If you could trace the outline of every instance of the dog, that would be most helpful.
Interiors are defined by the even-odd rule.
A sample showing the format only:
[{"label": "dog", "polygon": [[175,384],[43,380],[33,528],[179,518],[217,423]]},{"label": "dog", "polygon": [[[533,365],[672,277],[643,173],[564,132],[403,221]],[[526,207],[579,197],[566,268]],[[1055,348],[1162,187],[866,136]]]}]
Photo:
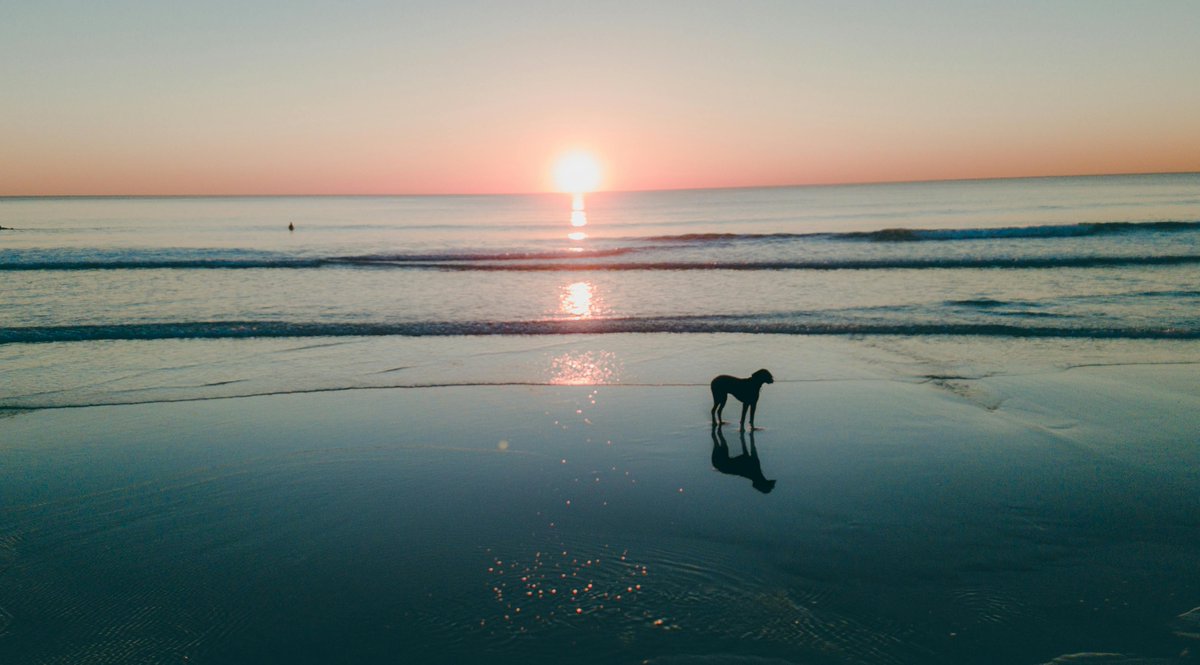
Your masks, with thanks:
[{"label": "dog", "polygon": [[773,383],[774,379],[770,372],[765,369],[760,369],[748,378],[739,378],[727,375],[720,375],[714,378],[710,385],[713,398],[713,406],[711,412],[713,425],[721,423],[721,415],[729,394],[742,402],[742,411],[740,425],[740,429],[744,431],[747,412],[749,409],[751,430],[753,430],[755,413],[761,389],[763,384]]}]

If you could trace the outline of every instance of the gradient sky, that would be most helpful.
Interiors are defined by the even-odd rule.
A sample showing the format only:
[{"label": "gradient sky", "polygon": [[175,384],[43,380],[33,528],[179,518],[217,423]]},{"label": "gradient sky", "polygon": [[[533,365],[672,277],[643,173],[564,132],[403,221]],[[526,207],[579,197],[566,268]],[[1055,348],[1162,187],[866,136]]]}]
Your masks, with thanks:
[{"label": "gradient sky", "polygon": [[1200,170],[1200,2],[1021,1],[1003,2],[699,2],[491,2],[125,1],[0,0],[0,195],[139,194],[364,194],[528,192],[552,189],[551,163],[565,149],[588,148],[603,162],[607,189],[642,189]]}]

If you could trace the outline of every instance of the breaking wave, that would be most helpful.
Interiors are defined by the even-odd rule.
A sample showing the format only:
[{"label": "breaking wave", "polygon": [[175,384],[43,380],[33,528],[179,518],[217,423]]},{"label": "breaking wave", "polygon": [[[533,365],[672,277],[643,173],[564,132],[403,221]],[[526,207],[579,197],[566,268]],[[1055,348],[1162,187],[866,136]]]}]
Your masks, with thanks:
[{"label": "breaking wave", "polygon": [[414,264],[431,263],[506,262],[518,261],[599,259],[626,254],[637,250],[629,247],[607,249],[581,250],[445,253],[441,254],[387,254],[317,257],[300,257],[261,252],[249,252],[238,250],[183,250],[109,253],[105,252],[78,252],[30,253],[0,252],[0,271],[77,270],[208,269],[308,269],[328,266],[361,267],[403,267]]},{"label": "breaking wave", "polygon": [[811,260],[733,261],[643,261],[603,262],[594,259],[628,253],[634,250],[626,250],[578,255],[555,255],[546,260],[534,255],[511,256],[455,255],[403,255],[312,259],[292,258],[228,259],[127,259],[111,260],[29,261],[0,264],[0,271],[50,271],[183,269],[190,270],[217,269],[310,269],[328,267],[387,269],[467,271],[630,271],[736,270],[742,271],[803,270],[1037,269],[1183,265],[1200,263],[1200,254],[1132,255],[1091,255],[835,258]]},{"label": "breaking wave", "polygon": [[1200,254],[1178,254],[1174,255],[1134,256],[1078,256],[956,257],[802,260],[760,261],[652,261],[613,263],[532,263],[523,264],[477,263],[459,264],[436,262],[416,262],[405,265],[410,268],[468,271],[615,271],[638,270],[869,270],[906,269],[978,269],[1087,268],[1097,267],[1183,265],[1200,263]]},{"label": "breaking wave", "polygon": [[860,240],[878,242],[900,242],[933,241],[1013,239],[1072,238],[1109,235],[1147,233],[1171,233],[1200,231],[1200,221],[1159,221],[1155,222],[1110,222],[1012,227],[958,229],[924,229],[894,228],[863,232],[738,234],[734,233],[700,233],[651,236],[645,240],[697,243],[818,238],[838,240]]},{"label": "breaking wave", "polygon": [[[993,268],[1058,268],[1183,264],[1200,262],[1200,254],[1153,254],[1128,248],[1122,253],[1085,253],[1082,247],[1053,252],[1043,243],[1026,251],[1019,245],[998,246],[991,253],[982,248],[968,256],[923,256],[916,253],[890,252],[893,256],[862,256],[863,252],[815,251],[818,246],[836,242],[908,243],[921,241],[1054,239],[1101,235],[1200,232],[1200,222],[1121,222],[979,229],[888,229],[868,232],[739,234],[735,233],[700,233],[597,240],[598,246],[587,248],[517,249],[502,251],[473,248],[435,252],[390,252],[356,255],[301,255],[243,249],[53,250],[0,250],[0,271],[47,271],[177,269],[309,269],[332,268],[488,270],[830,270]],[[772,248],[766,261],[730,260],[721,254],[729,245],[743,249],[741,254],[751,255],[759,246]],[[696,258],[697,249],[711,248],[711,259]]]},{"label": "breaking wave", "polygon": [[671,317],[640,317],[582,320],[482,321],[371,323],[256,321],[224,321],[0,328],[0,344],[127,340],[272,338],[307,337],[541,335],[635,333],[727,333],[854,336],[865,335],[1095,338],[1108,339],[1200,339],[1200,329],[1180,327],[1123,327],[1037,326],[982,323],[871,323],[807,322],[724,315]]}]

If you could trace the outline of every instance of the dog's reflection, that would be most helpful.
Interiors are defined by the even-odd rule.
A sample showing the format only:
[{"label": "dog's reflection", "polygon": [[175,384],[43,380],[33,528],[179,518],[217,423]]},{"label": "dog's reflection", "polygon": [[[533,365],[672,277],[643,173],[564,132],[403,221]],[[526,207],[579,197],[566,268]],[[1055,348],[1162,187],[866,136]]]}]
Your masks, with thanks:
[{"label": "dog's reflection", "polygon": [[774,488],[776,481],[766,479],[761,469],[761,465],[755,445],[753,429],[749,432],[750,441],[749,450],[746,444],[746,431],[738,432],[741,442],[742,454],[735,457],[730,457],[729,447],[725,439],[720,425],[713,425],[711,431],[713,446],[711,458],[713,467],[722,473],[740,476],[751,480],[754,488],[763,493],[769,493]]}]

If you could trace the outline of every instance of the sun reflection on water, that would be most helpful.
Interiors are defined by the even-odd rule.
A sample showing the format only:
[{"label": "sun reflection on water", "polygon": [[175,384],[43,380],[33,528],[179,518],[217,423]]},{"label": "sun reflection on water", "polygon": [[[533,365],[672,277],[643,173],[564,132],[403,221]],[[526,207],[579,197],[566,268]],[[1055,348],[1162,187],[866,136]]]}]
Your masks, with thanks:
[{"label": "sun reflection on water", "polygon": [[593,317],[593,286],[588,282],[582,281],[569,284],[563,287],[560,300],[561,311],[575,319]]},{"label": "sun reflection on water", "polygon": [[567,352],[554,357],[551,362],[549,383],[556,385],[598,385],[619,383],[621,366],[616,354],[606,351],[584,351],[582,352]]},{"label": "sun reflection on water", "polygon": [[[572,206],[572,211],[570,215],[570,224],[577,229],[586,226],[588,222],[585,207],[584,197],[582,193],[577,193],[573,195]],[[568,234],[567,237],[574,241],[580,241],[586,239],[587,235],[581,231],[576,231]]]}]

